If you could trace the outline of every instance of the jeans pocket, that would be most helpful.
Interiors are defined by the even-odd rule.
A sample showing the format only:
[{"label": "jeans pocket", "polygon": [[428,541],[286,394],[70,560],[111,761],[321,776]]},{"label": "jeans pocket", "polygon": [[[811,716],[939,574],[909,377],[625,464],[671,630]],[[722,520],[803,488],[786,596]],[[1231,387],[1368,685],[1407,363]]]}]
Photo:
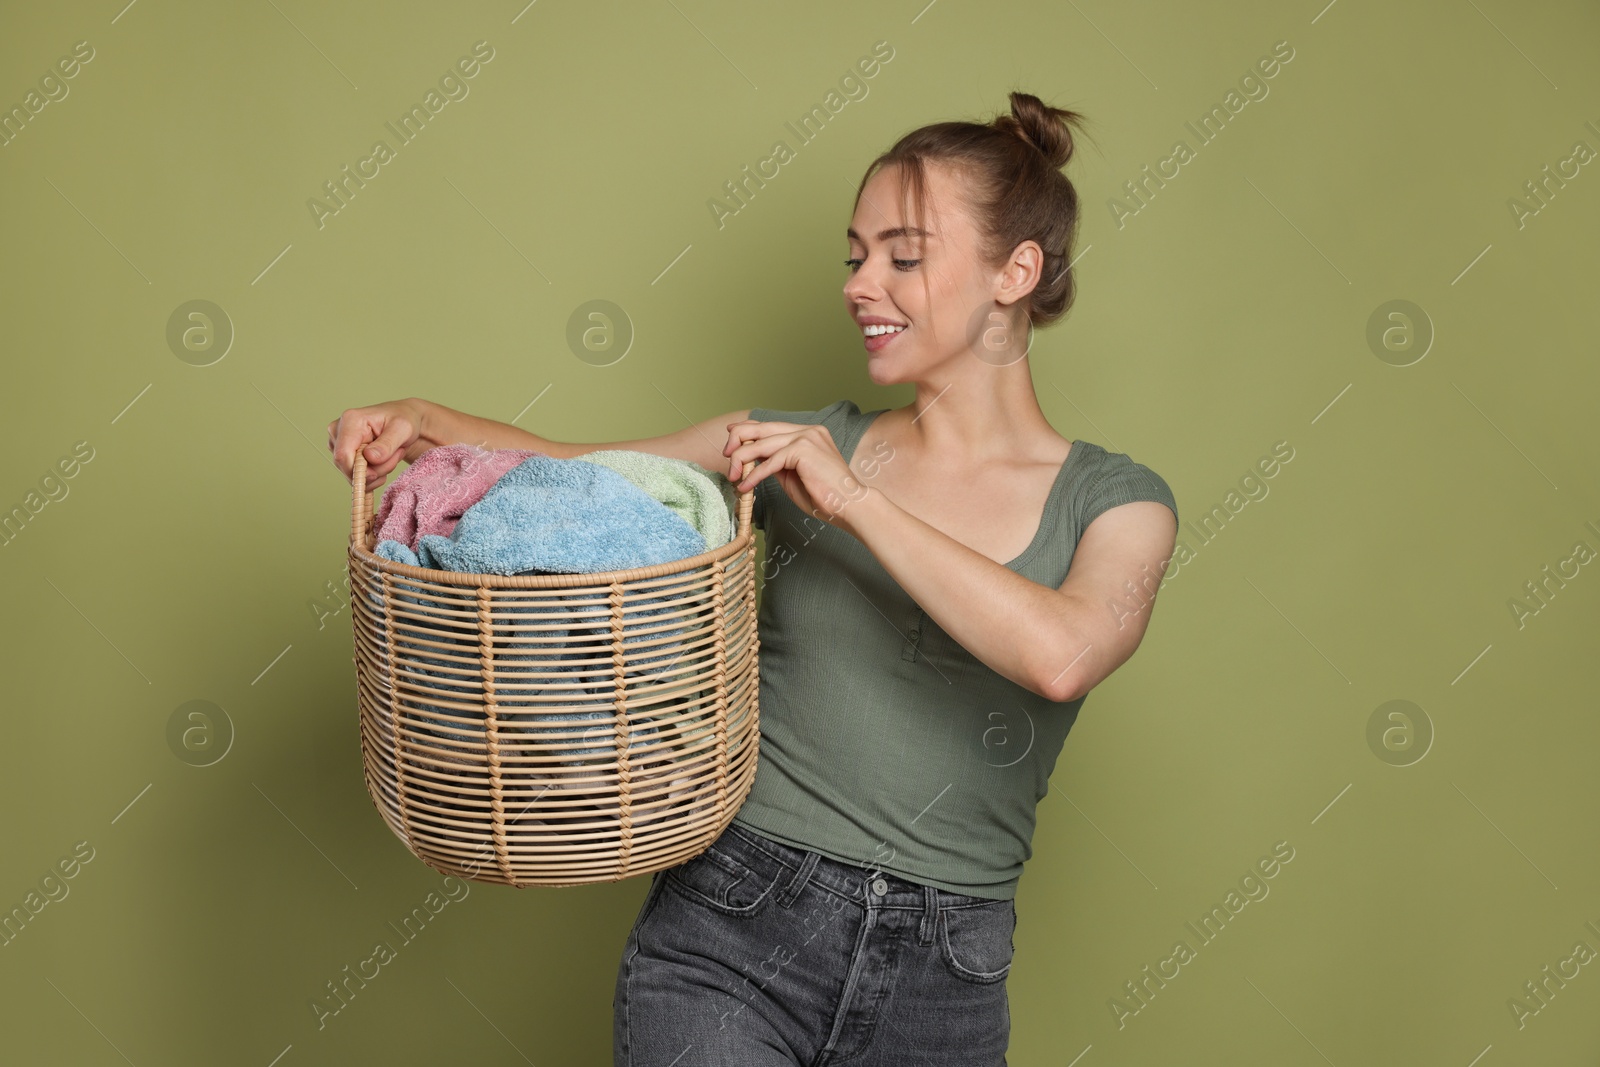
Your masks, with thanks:
[{"label": "jeans pocket", "polygon": [[996,983],[1005,979],[1011,967],[1014,951],[1013,935],[1016,922],[1014,902],[1009,899],[978,904],[941,908],[938,925],[938,938],[942,957],[948,970],[956,977],[966,981],[982,984]]},{"label": "jeans pocket", "polygon": [[729,916],[754,916],[770,900],[785,868],[774,860],[757,858],[751,850],[728,847],[720,839],[691,860],[665,870],[665,881],[682,896],[699,905]]}]

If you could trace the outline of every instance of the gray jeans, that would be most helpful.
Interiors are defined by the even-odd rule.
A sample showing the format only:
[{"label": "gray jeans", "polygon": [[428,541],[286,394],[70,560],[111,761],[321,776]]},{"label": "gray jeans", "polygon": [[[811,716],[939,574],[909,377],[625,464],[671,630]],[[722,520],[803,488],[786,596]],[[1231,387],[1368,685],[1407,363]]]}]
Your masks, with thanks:
[{"label": "gray jeans", "polygon": [[703,854],[656,874],[624,947],[613,998],[615,1067],[717,1067],[949,1065],[1004,1067],[1011,1022],[1005,982],[1013,959],[1014,903],[952,893],[791,847],[734,822]]}]

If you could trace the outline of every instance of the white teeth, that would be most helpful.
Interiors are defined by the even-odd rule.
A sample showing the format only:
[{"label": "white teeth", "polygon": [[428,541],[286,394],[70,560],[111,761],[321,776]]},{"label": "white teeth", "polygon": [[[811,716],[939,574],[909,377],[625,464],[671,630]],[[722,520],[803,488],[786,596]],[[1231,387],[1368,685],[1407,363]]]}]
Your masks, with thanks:
[{"label": "white teeth", "polygon": [[878,336],[890,333],[903,331],[906,327],[902,326],[876,325],[868,325],[863,328],[864,335],[868,337]]}]

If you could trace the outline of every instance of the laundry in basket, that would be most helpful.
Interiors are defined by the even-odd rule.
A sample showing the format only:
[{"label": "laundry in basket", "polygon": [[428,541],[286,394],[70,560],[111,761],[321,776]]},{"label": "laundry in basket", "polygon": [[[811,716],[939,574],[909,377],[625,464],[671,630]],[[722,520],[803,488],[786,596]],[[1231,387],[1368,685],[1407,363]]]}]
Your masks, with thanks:
[{"label": "laundry in basket", "polygon": [[[758,757],[758,672],[751,492],[739,493],[733,539],[713,548],[691,543],[665,562],[601,571],[560,572],[535,566],[506,573],[420,568],[390,547],[379,553],[361,453],[351,468],[353,493],[349,557],[359,724],[364,780],[374,805],[408,850],[435,869],[461,877],[515,886],[588,884],[645,874],[693,858],[722,833],[748,794]],[[618,522],[619,509],[585,514],[578,522],[602,528]]]},{"label": "laundry in basket", "polygon": [[[497,574],[592,573],[648,566],[694,556],[706,550],[706,538],[669,505],[649,494],[634,480],[598,463],[533,454],[506,472],[460,518],[449,536],[422,535],[416,552],[397,540],[379,541],[377,555],[397,562],[440,570]],[[532,733],[563,734],[573,729],[552,724],[611,720],[610,664],[593,664],[593,653],[568,648],[565,639],[574,636],[556,628],[519,639],[508,630],[494,634],[517,652],[495,652],[495,664],[513,685],[544,682],[546,693],[561,695],[565,704],[594,705],[595,712],[506,713],[507,722],[527,724]],[[723,497],[699,466],[654,456],[658,464],[633,462],[629,470],[650,469],[659,485],[674,487],[674,498],[695,499],[689,478],[704,480],[717,501]],[[615,755],[615,741],[603,746],[574,747],[566,754],[578,763],[602,761]],[[442,669],[438,690],[461,693],[465,702],[479,691],[447,684],[451,664],[427,657],[419,648],[417,660]],[[673,653],[671,628],[647,636],[652,640],[667,639],[662,648],[635,661],[643,665],[669,662]],[[633,629],[647,616],[663,611],[647,597],[624,614],[624,627]],[[569,611],[559,598],[556,604],[507,608],[512,613],[561,615]],[[629,746],[656,733],[647,721],[630,724]],[[497,699],[498,708],[537,707],[539,700]],[[477,626],[462,630],[463,642],[476,650],[479,639]],[[686,470],[670,478],[665,470],[676,462]],[[696,505],[700,513],[709,513],[703,492]],[[627,464],[626,453],[616,452],[606,458]],[[427,605],[406,597],[426,616]]]}]

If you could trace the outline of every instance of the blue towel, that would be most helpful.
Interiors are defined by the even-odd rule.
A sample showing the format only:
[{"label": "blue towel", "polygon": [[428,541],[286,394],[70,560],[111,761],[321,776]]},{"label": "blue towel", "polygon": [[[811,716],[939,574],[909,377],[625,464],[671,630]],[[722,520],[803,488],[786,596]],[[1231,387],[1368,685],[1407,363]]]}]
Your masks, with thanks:
[{"label": "blue towel", "polygon": [[[380,541],[376,555],[410,565],[475,573],[589,573],[651,565],[694,556],[705,550],[705,539],[679,515],[621,475],[599,464],[537,455],[509,471],[465,513],[450,536],[424,535],[416,553],[400,541]],[[602,614],[585,628],[545,631],[551,642],[528,655],[529,646],[510,644],[513,631],[497,626],[493,635],[499,649],[516,648],[519,654],[496,653],[496,674],[502,685],[517,683],[517,673],[555,668],[571,672],[571,688],[554,689],[544,677],[545,692],[561,692],[567,705],[593,706],[596,710],[532,713],[506,712],[507,707],[541,707],[525,690],[496,696],[497,717],[508,724],[593,723],[583,728],[543,725],[526,727],[536,733],[579,732],[575,747],[590,739],[601,744],[560,750],[564,764],[599,764],[615,758],[612,666],[592,647],[594,637],[609,643],[610,619]],[[631,654],[625,683],[634,684],[669,668],[682,651],[672,638],[681,632],[681,624],[650,635],[633,632],[649,625],[647,617],[667,610],[659,598],[633,598],[624,608],[625,643],[669,639],[646,655]],[[401,640],[398,646],[414,653],[414,661],[438,668],[429,687],[462,696],[462,703],[481,703],[483,696],[474,668],[420,655],[432,649]],[[449,619],[442,628],[460,634],[461,656],[475,659],[479,639],[475,626],[460,626],[458,617]],[[450,608],[459,614],[467,605],[399,595],[426,615],[442,616]],[[557,604],[538,606],[505,606],[496,614],[553,614],[564,620],[571,616]],[[649,744],[656,728],[643,718],[630,726],[628,747]],[[428,732],[459,743],[466,726],[427,719],[441,729]],[[421,705],[429,710],[471,719],[474,712]],[[590,639],[575,651],[563,652],[563,639]],[[563,660],[600,659],[600,663],[559,666]],[[558,598],[581,602],[585,594]]]}]

